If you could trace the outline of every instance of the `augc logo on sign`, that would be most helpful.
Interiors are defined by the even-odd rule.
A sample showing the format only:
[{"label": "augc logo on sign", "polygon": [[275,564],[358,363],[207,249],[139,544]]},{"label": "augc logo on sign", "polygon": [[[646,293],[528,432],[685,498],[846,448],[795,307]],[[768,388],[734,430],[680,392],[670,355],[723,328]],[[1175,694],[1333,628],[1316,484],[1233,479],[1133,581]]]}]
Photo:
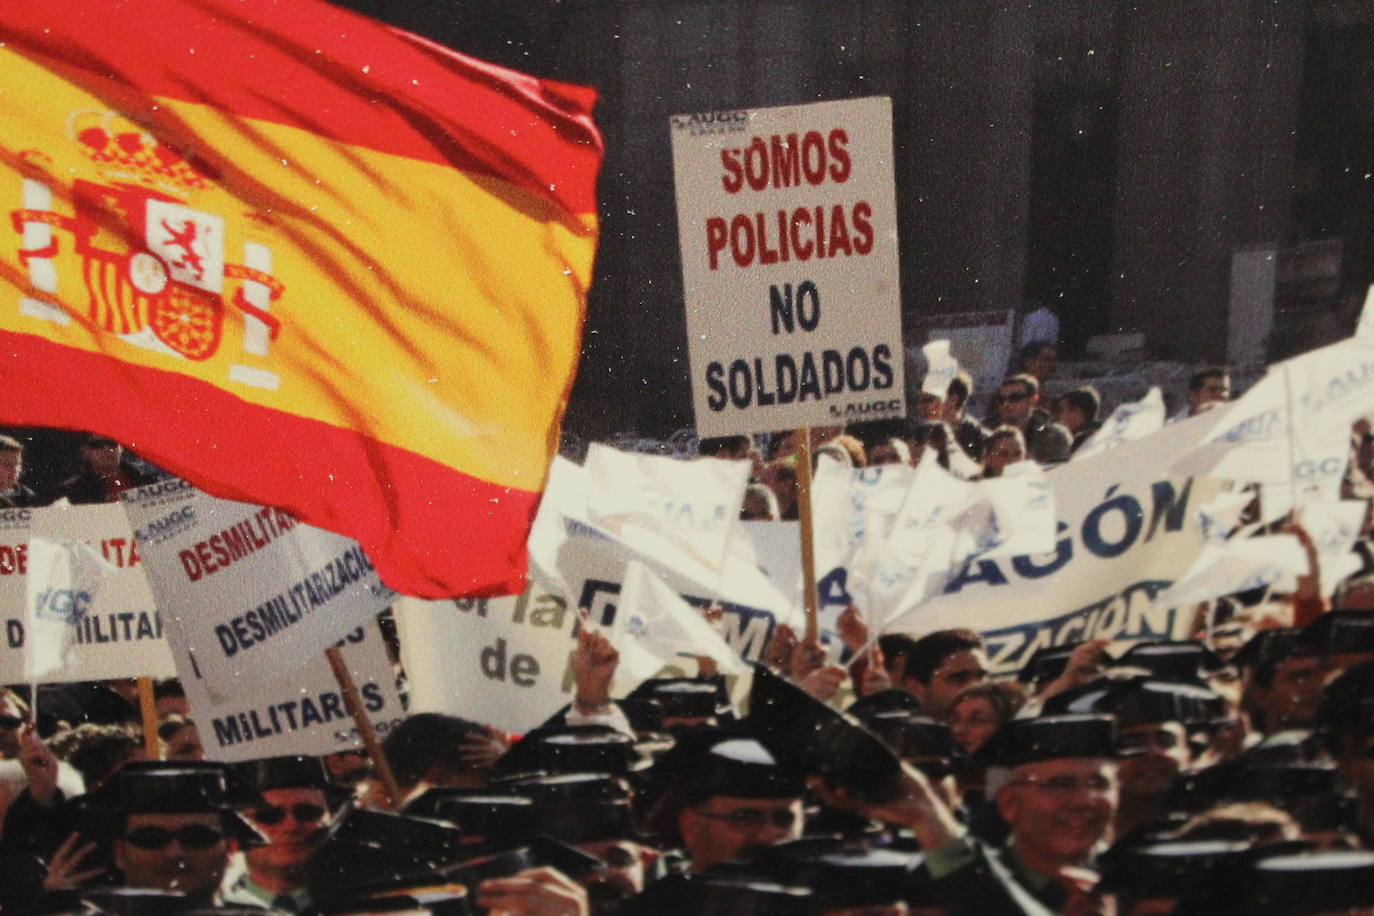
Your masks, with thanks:
[{"label": "augc logo on sign", "polygon": [[39,618],[53,620],[74,625],[86,616],[93,601],[93,594],[87,591],[68,589],[50,589],[39,594],[35,613]]}]

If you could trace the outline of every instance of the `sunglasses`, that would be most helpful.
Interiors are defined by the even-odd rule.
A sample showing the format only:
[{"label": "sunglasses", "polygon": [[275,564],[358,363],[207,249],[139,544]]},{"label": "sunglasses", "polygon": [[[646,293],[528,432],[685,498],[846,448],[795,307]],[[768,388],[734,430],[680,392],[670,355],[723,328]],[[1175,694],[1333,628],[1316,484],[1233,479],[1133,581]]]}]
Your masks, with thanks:
[{"label": "sunglasses", "polygon": [[0,715],[0,729],[7,730],[14,730],[21,726],[26,721],[22,717],[10,715]]},{"label": "sunglasses", "polygon": [[318,805],[307,803],[298,803],[287,808],[275,805],[263,806],[252,811],[250,815],[253,820],[263,825],[272,826],[282,822],[289,811],[296,822],[301,823],[311,823],[319,820],[326,814],[326,809]]},{"label": "sunglasses", "polygon": [[1030,393],[1020,392],[1012,393],[1001,396],[1001,400],[1005,402],[1017,402],[1028,399],[1030,397]]},{"label": "sunglasses", "polygon": [[166,848],[174,839],[185,849],[208,849],[223,841],[224,834],[210,827],[201,825],[190,825],[174,831],[165,828],[149,826],[134,829],[124,835],[124,840],[132,845],[142,849],[155,850]]}]

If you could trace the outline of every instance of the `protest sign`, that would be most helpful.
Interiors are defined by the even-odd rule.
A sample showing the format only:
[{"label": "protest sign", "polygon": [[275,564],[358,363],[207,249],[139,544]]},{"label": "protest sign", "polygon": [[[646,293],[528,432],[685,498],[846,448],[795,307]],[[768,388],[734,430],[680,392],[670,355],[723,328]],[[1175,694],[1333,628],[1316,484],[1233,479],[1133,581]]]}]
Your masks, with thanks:
[{"label": "protest sign", "polygon": [[570,658],[575,645],[576,611],[562,598],[531,582],[522,595],[496,598],[436,601],[402,598],[394,606],[403,664],[409,679],[411,713],[440,712],[522,733],[539,725],[572,700],[574,687]]},{"label": "protest sign", "polygon": [[[203,681],[194,678],[182,679],[190,706],[208,760],[234,761],[290,754],[320,755],[362,746],[353,719],[348,713],[339,686],[323,651],[312,658],[302,659],[291,665],[287,676],[218,703],[210,695]],[[359,692],[362,705],[380,738],[404,718],[394,674],[376,620],[350,631],[341,642],[342,653]]]},{"label": "protest sign", "polygon": [[922,581],[897,608],[885,631],[919,633],[954,627],[973,627],[988,640],[992,667],[999,672],[1015,671],[1038,648],[1086,639],[1165,639],[1183,637],[1192,622],[1173,608],[1155,606],[1153,599],[1190,568],[1204,540],[1194,508],[1211,500],[1221,485],[1213,480],[1175,477],[1160,468],[1161,457],[1190,450],[1210,431],[1218,417],[1181,421],[1142,439],[1128,442],[1098,456],[1062,465],[1046,472],[1058,518],[1055,549],[1049,554],[973,559],[933,582]]},{"label": "protest sign", "polygon": [[611,632],[613,644],[624,653],[627,647],[638,649],[658,663],[651,666],[641,666],[643,674],[639,681],[652,677],[655,669],[677,661],[677,656],[707,656],[716,662],[721,671],[738,675],[746,673],[745,664],[707,620],[702,610],[691,606],[678,595],[659,577],[640,561],[631,561],[627,567]]},{"label": "protest sign", "polygon": [[381,584],[370,560],[353,540],[303,524],[282,510],[218,499],[179,482],[129,491],[123,497],[158,606],[169,608],[183,650],[175,658],[183,681],[201,679],[215,701],[242,695],[287,674],[386,608],[394,594]]},{"label": "protest sign", "polygon": [[[56,682],[111,679],[138,676],[164,677],[176,674],[172,658],[125,512],[117,505],[55,506],[32,509],[0,510],[0,606],[3,610],[3,637],[0,641],[0,684],[25,681]],[[28,577],[31,572],[29,541],[32,534],[54,541],[80,542],[88,546],[114,568],[104,575],[98,592],[71,627],[71,643],[59,652],[63,662],[42,673],[33,672],[26,657],[30,632],[25,620],[28,601]],[[50,591],[47,600],[65,603],[67,597]]]},{"label": "protest sign", "polygon": [[905,410],[890,98],[865,98],[772,108],[673,116],[671,133],[696,427],[705,436],[787,429],[902,416]]}]

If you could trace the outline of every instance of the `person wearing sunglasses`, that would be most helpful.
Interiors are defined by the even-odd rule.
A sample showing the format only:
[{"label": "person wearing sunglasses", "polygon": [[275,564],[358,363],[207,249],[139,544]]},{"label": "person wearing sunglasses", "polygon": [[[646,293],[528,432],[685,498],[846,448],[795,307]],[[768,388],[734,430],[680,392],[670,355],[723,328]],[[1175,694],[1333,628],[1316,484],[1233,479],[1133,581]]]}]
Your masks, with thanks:
[{"label": "person wearing sunglasses", "polygon": [[228,865],[231,839],[247,844],[257,837],[249,826],[237,818],[228,802],[224,765],[208,763],[176,764],[157,762],[138,762],[127,765],[90,800],[89,811],[107,823],[112,833],[113,859],[127,887],[181,892],[191,907],[217,905],[220,901],[218,890]]},{"label": "person wearing sunglasses", "polygon": [[267,844],[244,851],[245,872],[225,890],[226,903],[270,907],[291,912],[301,912],[312,908],[311,865],[328,838],[329,828],[343,805],[353,796],[350,789],[333,783],[321,758],[307,756],[282,756],[255,760],[230,766],[230,778],[240,802],[239,811],[267,840]]}]

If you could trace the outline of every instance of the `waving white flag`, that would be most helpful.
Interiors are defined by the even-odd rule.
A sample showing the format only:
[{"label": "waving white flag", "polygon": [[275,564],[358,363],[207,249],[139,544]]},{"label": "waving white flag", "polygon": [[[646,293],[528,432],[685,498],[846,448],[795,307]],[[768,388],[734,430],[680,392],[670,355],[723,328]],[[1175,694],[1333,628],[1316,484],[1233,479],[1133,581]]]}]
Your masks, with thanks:
[{"label": "waving white flag", "polygon": [[933,340],[925,345],[922,349],[928,367],[922,383],[922,393],[933,395],[942,399],[946,397],[949,384],[954,379],[960,368],[958,361],[951,353],[949,340]]},{"label": "waving white flag", "polygon": [[[747,666],[705,618],[702,611],[692,606],[641,562],[632,561],[628,564],[617,604],[611,640],[622,653],[622,663],[646,673],[640,679],[651,676],[664,664],[681,656],[707,656],[713,659],[724,674],[744,674]],[[645,652],[653,659],[653,665],[644,665],[634,657]]]},{"label": "waving white flag", "polygon": [[1102,425],[1073,455],[1073,460],[1081,460],[1099,454],[1156,432],[1164,426],[1166,414],[1161,388],[1154,386],[1141,400],[1120,405]]},{"label": "waving white flag", "polygon": [[87,543],[72,539],[53,539],[31,535],[28,547],[28,567],[24,654],[26,679],[43,678],[66,667],[70,652],[77,643],[78,628],[92,607],[107,575],[117,569]]}]

